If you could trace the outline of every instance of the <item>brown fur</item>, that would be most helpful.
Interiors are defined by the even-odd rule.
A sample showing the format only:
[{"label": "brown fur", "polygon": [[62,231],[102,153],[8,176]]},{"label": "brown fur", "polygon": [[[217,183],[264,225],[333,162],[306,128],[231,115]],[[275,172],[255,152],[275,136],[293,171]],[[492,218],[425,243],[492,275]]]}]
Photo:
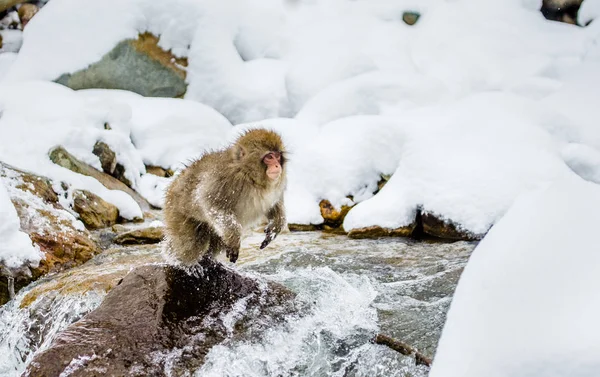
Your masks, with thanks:
[{"label": "brown fur", "polygon": [[266,216],[269,222],[265,229],[266,237],[261,248],[265,247],[281,230],[285,225],[285,216],[283,202],[283,194],[286,183],[285,157],[282,157],[280,177],[274,181],[269,179],[266,174],[266,166],[262,159],[267,152],[285,152],[281,138],[275,132],[260,129],[249,131],[239,137],[235,144],[225,150],[208,153],[185,169],[174,180],[166,193],[165,212],[168,251],[183,264],[191,265],[207,254],[215,255],[224,250],[232,262],[236,261],[238,256],[242,232],[257,223]]}]

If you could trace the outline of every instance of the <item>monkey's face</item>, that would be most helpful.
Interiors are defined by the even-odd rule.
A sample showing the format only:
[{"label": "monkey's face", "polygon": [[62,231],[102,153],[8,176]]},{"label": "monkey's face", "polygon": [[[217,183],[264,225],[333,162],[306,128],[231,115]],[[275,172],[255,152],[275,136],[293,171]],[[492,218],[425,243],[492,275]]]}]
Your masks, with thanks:
[{"label": "monkey's face", "polygon": [[283,166],[282,156],[281,152],[274,151],[270,151],[262,158],[262,162],[266,165],[266,174],[268,178],[272,181],[277,181],[280,177],[282,173],[282,164]]}]

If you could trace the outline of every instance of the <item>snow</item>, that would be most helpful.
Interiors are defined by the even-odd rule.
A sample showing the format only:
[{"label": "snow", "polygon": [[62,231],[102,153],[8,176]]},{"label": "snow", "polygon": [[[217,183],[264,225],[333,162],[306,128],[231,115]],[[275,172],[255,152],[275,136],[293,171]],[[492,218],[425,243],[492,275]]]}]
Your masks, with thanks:
[{"label": "snow", "polygon": [[[94,180],[64,170],[49,162],[46,152],[55,145],[62,145],[82,160],[99,169],[101,164],[91,152],[95,141],[104,141],[114,150],[134,188],[159,207],[170,179],[146,175],[145,166],[179,169],[206,151],[223,147],[244,129],[265,126],[281,133],[289,153],[286,207],[289,223],[321,224],[319,201],[327,199],[336,207],[356,204],[343,223],[346,230],[375,225],[390,228],[411,224],[418,209],[429,211],[469,232],[480,236],[500,220],[519,195],[578,175],[591,182],[600,182],[600,106],[600,24],[595,21],[585,28],[545,20],[539,11],[540,0],[505,0],[500,8],[494,0],[397,0],[325,0],[174,0],[166,3],[147,0],[52,0],[26,27],[19,55],[0,55],[0,137],[12,143],[0,143],[0,160],[95,193],[118,206],[125,217],[140,216],[140,208],[124,193],[107,190]],[[125,91],[96,90],[72,91],[47,81],[84,68],[109,52],[117,43],[147,31],[159,36],[159,45],[176,56],[188,58],[186,99],[146,98]],[[598,1],[585,0],[580,20],[594,17]],[[401,19],[405,11],[421,12],[418,24],[409,27]],[[383,175],[394,175],[379,193],[377,183]]]},{"label": "snow", "polygon": [[582,4],[579,10],[578,15],[578,23],[581,25],[586,25],[592,21],[600,16],[600,1],[596,0],[585,0]]},{"label": "snow", "polygon": [[41,259],[42,255],[39,250],[34,247],[28,235],[20,231],[20,223],[19,218],[4,184],[0,182],[0,217],[3,221],[0,221],[0,251],[0,263],[10,268],[15,268],[19,267],[25,263],[37,264]]},{"label": "snow", "polygon": [[600,212],[593,209],[600,208],[600,187],[575,177],[526,194],[519,198],[503,218],[493,228],[475,250],[459,281],[438,348],[430,376],[459,377],[481,376],[498,377],[569,376],[584,377],[597,375],[600,329],[597,325],[600,308],[598,301],[598,267],[600,259],[596,234],[600,218]]}]

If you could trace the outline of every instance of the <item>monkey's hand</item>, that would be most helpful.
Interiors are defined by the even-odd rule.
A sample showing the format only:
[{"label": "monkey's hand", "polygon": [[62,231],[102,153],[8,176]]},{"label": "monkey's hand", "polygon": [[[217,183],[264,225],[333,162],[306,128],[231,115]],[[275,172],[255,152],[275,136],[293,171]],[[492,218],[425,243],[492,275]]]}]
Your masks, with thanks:
[{"label": "monkey's hand", "polygon": [[281,230],[281,227],[277,226],[275,222],[270,222],[265,228],[264,232],[266,233],[266,237],[265,238],[261,244],[260,249],[264,249],[272,241],[273,241]]},{"label": "monkey's hand", "polygon": [[239,248],[235,249],[237,248],[226,247],[226,256],[230,261],[230,262],[234,263],[237,261],[239,254]]}]

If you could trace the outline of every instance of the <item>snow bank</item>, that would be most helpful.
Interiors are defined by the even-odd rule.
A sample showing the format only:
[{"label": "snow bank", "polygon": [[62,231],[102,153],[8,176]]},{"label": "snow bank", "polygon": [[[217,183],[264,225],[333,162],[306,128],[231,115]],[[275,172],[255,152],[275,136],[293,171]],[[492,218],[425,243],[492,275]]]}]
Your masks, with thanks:
[{"label": "snow bank", "polygon": [[[173,168],[207,150],[221,147],[244,128],[266,126],[281,132],[290,151],[289,180],[286,202],[290,222],[320,223],[319,200],[328,199],[335,206],[358,203],[345,220],[346,230],[373,225],[396,227],[411,223],[418,207],[455,222],[466,231],[481,234],[500,219],[519,194],[576,173],[597,183],[600,136],[597,100],[600,96],[600,25],[582,28],[545,20],[539,11],[539,0],[505,0],[499,8],[497,0],[304,1],[262,0],[174,0],[166,3],[147,0],[52,0],[25,29],[23,49],[6,73],[5,82],[17,85],[3,91],[5,114],[0,121],[0,132],[19,142],[34,133],[44,139],[20,149],[13,145],[0,147],[0,157],[18,166],[88,187],[109,201],[117,201],[110,192],[50,165],[45,157],[50,144],[61,143],[83,160],[99,167],[97,158],[90,153],[94,141],[103,140],[116,150],[135,187],[155,204],[162,202],[162,192],[168,181],[144,175],[144,164]],[[93,90],[75,93],[49,85],[30,95],[21,82],[32,79],[51,80],[97,61],[120,41],[146,31],[160,36],[158,45],[188,59],[186,100],[148,99],[130,93]],[[419,11],[422,16],[414,27],[401,22],[404,11]],[[381,174],[395,174],[383,190],[372,198]],[[134,212],[129,203],[121,202],[120,208]],[[36,114],[30,114],[30,103],[36,103]],[[114,130],[103,130],[106,121]]]},{"label": "snow bank", "polygon": [[598,293],[600,257],[596,235],[600,218],[600,187],[577,178],[556,183],[545,189],[523,195],[485,238],[474,252],[459,281],[438,348],[430,376],[459,377],[562,376],[585,377],[598,375],[600,329],[596,324],[600,313]]},{"label": "snow bank", "polygon": [[185,158],[190,158],[201,153],[205,148],[213,148],[223,143],[230,128],[228,121],[213,110],[194,102],[170,99],[147,99],[131,93],[101,90],[75,92],[58,84],[39,82],[14,83],[0,86],[0,106],[3,110],[0,119],[0,139],[11,141],[0,143],[0,160],[59,182],[67,182],[75,188],[88,190],[95,193],[118,207],[122,217],[129,219],[142,216],[141,209],[131,197],[122,191],[107,189],[94,179],[74,173],[52,163],[48,157],[49,150],[60,144],[81,160],[101,170],[100,161],[92,152],[95,143],[100,140],[108,144],[117,156],[117,161],[123,165],[134,189],[143,191],[154,203],[158,203],[164,184],[149,185],[146,178],[141,190],[142,177],[145,172],[144,164],[161,165],[167,168],[176,166]]},{"label": "snow bank", "polygon": [[406,141],[402,147],[399,165],[390,181],[376,196],[358,205],[350,211],[344,223],[345,230],[374,225],[395,228],[413,223],[415,211],[419,207],[456,222],[465,230],[477,234],[482,234],[501,217],[517,196],[524,191],[571,174],[561,158],[559,144],[540,126],[554,120],[533,102],[512,95],[491,93],[476,95],[448,105],[418,109],[412,112],[404,112]]},{"label": "snow bank", "polygon": [[34,265],[40,262],[42,256],[41,252],[34,247],[28,235],[20,231],[20,222],[16,211],[11,201],[8,193],[3,183],[0,182],[0,220],[0,241],[0,263],[10,268],[16,268],[26,263]]}]

